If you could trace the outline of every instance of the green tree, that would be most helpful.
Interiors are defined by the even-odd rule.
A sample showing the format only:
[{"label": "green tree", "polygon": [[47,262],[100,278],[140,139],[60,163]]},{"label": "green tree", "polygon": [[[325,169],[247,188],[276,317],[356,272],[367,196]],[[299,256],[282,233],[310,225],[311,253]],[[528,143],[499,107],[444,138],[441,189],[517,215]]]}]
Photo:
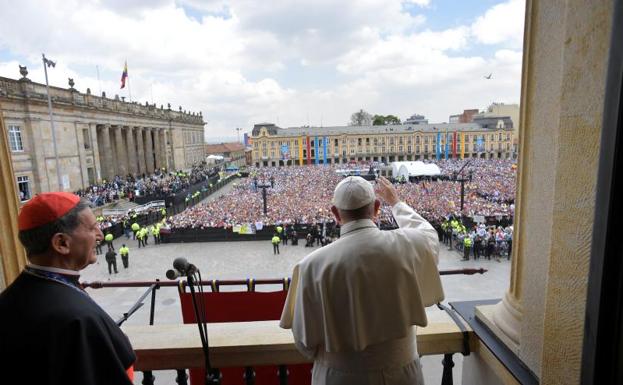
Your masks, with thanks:
[{"label": "green tree", "polygon": [[381,115],[374,115],[373,120],[373,125],[394,125],[401,124],[401,122],[399,118],[393,115],[389,115],[385,116]]}]

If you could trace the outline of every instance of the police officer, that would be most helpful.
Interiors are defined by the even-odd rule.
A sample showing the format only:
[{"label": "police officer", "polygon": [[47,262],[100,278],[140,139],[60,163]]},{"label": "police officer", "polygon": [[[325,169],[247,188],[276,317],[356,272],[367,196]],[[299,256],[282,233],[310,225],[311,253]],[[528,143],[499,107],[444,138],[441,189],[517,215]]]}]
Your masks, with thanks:
[{"label": "police officer", "polygon": [[277,233],[274,233],[274,234],[271,241],[272,242],[274,254],[279,254],[279,245],[281,240]]},{"label": "police officer", "polygon": [[106,233],[104,239],[108,246],[108,251],[114,251],[113,239],[114,239],[113,235],[110,233]]},{"label": "police officer", "polygon": [[138,247],[140,250],[141,246],[144,246],[143,238],[144,234],[144,228],[140,229],[139,229],[136,234],[136,238],[138,241]]},{"label": "police officer", "polygon": [[131,228],[133,232],[133,239],[136,240],[137,234],[137,233],[140,229],[140,225],[137,222],[133,222],[131,226]]},{"label": "police officer", "polygon": [[129,249],[124,243],[120,249],[120,254],[124,268],[128,268],[129,264]]},{"label": "police officer", "polygon": [[154,240],[154,244],[156,244],[156,245],[160,243],[160,229],[159,224],[152,226],[152,233]]},{"label": "police officer", "polygon": [[463,241],[463,261],[465,261],[469,260],[469,255],[471,250],[472,244],[472,240],[469,234],[465,234]]},{"label": "police officer", "polygon": [[105,257],[106,261],[108,265],[109,275],[112,274],[113,267],[114,269],[115,274],[117,274],[118,273],[116,261],[116,255],[117,255],[114,250],[109,249],[106,254]]}]

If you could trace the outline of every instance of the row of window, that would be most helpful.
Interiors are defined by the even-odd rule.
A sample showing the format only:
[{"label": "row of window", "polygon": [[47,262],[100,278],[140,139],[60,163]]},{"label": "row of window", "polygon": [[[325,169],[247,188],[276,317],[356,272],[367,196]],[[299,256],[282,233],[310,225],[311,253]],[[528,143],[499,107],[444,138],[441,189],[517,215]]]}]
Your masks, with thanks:
[{"label": "row of window", "polygon": [[203,133],[201,132],[195,131],[191,131],[189,132],[185,132],[184,135],[184,140],[185,144],[195,144],[202,143],[204,142],[203,137]]},{"label": "row of window", "polygon": [[[404,137],[395,138],[391,137],[386,140],[384,137],[380,138],[372,138],[372,145],[385,145],[386,141],[390,145],[398,144],[400,145],[405,143],[412,144],[412,137],[410,136],[405,139]],[[479,135],[471,134],[465,134],[465,142],[469,142],[471,140],[474,144],[480,139],[484,141],[488,138],[491,142],[495,140],[495,134]],[[270,141],[270,147],[282,146],[283,145],[290,145],[299,146],[299,140],[294,138],[294,143],[291,141]],[[355,143],[359,146],[362,146],[365,138],[365,145],[370,145],[371,141],[369,137],[364,138],[350,138],[349,143],[352,147]],[[422,141],[426,144],[429,144],[429,139],[432,144],[436,144],[436,135],[431,136],[424,136]],[[509,140],[511,139],[511,134],[498,133],[498,141]],[[263,140],[260,144],[256,141],[253,148],[258,149],[261,143],[262,148],[267,148],[267,142]],[[335,147],[339,146],[339,139],[333,139],[333,144]],[[319,138],[318,144],[319,148],[324,146],[324,141]],[[420,144],[420,136],[415,137],[415,144]],[[307,139],[303,137],[302,142],[303,147],[307,145]],[[442,144],[446,144],[445,135],[442,135],[441,140]],[[342,138],[341,141],[342,145],[346,146],[346,139]],[[461,138],[457,136],[457,142],[462,142]],[[314,143],[313,139],[309,141],[312,146]],[[451,143],[454,139],[450,139],[446,142]]]},{"label": "row of window", "polygon": [[[385,153],[388,148],[389,153],[394,153],[396,148],[392,146],[387,148],[383,146],[381,147],[367,148],[357,152],[364,154]],[[488,147],[489,151],[493,151],[497,149],[499,151],[505,150],[510,151],[511,147],[510,143],[499,143],[495,147],[493,143],[490,143]],[[465,143],[465,151],[469,152],[471,147],[472,150],[476,152],[481,152],[486,151],[487,146],[483,145],[480,149],[477,145],[470,146],[470,143]],[[298,148],[294,148],[292,151],[288,151],[284,153],[280,152],[279,153],[281,159],[285,154],[298,158],[299,154]],[[255,150],[253,155],[257,158],[261,152],[261,157],[268,157],[268,149],[262,149],[261,151]],[[435,146],[424,145],[422,151],[427,153],[436,151]],[[341,153],[336,148],[333,152],[328,148],[327,153],[328,156],[338,155]],[[408,153],[412,153],[414,148],[410,145],[405,147]],[[460,144],[457,144],[456,152],[461,154],[462,150]],[[398,152],[403,153],[405,148],[404,146],[398,146]],[[271,158],[274,158],[276,153],[275,150],[271,150],[270,153]],[[418,155],[420,152],[420,146],[416,146],[415,151]],[[315,157],[315,149],[311,149],[311,157]],[[350,148],[350,154],[355,154],[356,152],[354,148]],[[303,148],[303,157],[307,156],[307,150]],[[342,148],[342,155],[347,155],[347,150]],[[439,150],[443,153],[446,151],[445,146]],[[451,147],[447,151],[452,152]]]},{"label": "row of window", "polygon": [[[24,152],[23,140],[22,136],[21,127],[16,125],[8,125],[8,137],[10,150],[13,152]],[[82,131],[84,147],[87,150],[91,148],[91,137],[89,128],[84,128]]]}]

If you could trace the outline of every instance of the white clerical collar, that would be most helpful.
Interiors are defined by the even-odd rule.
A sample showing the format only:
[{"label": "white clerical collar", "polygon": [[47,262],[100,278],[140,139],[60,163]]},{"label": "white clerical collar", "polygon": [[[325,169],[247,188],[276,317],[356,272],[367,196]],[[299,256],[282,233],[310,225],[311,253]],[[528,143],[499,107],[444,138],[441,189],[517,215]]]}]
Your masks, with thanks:
[{"label": "white clerical collar", "polygon": [[370,219],[361,219],[359,220],[354,220],[347,223],[341,226],[340,233],[341,236],[359,229],[366,228],[377,228],[375,223]]},{"label": "white clerical collar", "polygon": [[66,275],[76,276],[80,276],[80,273],[77,271],[59,268],[46,266],[42,266],[30,263],[28,266],[31,268],[39,270],[51,272]]}]

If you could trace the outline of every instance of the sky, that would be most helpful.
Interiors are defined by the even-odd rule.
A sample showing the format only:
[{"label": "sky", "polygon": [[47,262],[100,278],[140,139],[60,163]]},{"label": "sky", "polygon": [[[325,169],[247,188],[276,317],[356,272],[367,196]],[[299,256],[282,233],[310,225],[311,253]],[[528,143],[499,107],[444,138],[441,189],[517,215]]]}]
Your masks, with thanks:
[{"label": "sky", "polygon": [[[447,122],[449,116],[473,108],[484,109],[493,102],[519,103],[525,0],[494,1],[490,0],[265,0],[0,0],[0,77],[20,78],[18,64],[27,65],[30,80],[44,82],[41,53],[58,63],[49,71],[50,85],[68,88],[67,78],[73,78],[79,91],[86,92],[87,86],[95,94],[119,95],[143,103],[147,102],[204,113],[206,141],[237,140],[237,127],[249,133],[255,123],[272,122],[281,127],[347,125],[352,113],[362,109],[372,114],[394,115],[403,120],[416,113],[425,115],[431,122]],[[120,90],[120,77],[127,59],[130,86]]]}]

